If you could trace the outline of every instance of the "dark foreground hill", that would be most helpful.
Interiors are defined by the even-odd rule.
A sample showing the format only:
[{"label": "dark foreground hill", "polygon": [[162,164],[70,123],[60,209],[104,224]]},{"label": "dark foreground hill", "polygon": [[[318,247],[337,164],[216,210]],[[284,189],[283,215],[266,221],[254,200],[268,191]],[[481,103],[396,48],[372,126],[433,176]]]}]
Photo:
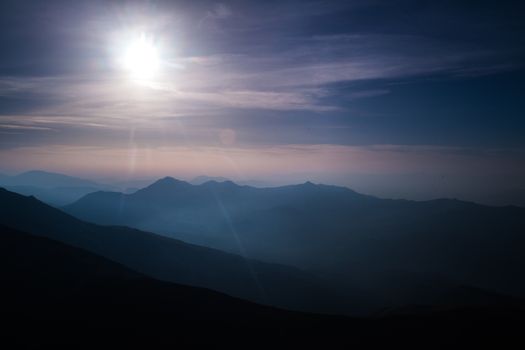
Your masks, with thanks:
[{"label": "dark foreground hill", "polygon": [[248,300],[289,309],[333,313],[347,313],[367,306],[357,294],[350,302],[347,293],[343,296],[315,276],[297,269],[280,265],[264,263],[212,249],[197,246],[150,233],[124,227],[106,227],[84,222],[47,205],[32,197],[25,197],[0,188],[0,224],[36,235],[53,239],[88,251],[107,258],[154,278],[188,285],[208,288]]},{"label": "dark foreground hill", "polygon": [[219,346],[232,345],[252,348],[264,345],[273,347],[314,345],[327,348],[357,346],[361,347],[405,345],[425,348],[484,345],[491,344],[502,346],[507,343],[517,346],[524,343],[521,332],[525,316],[512,300],[506,305],[481,309],[445,310],[404,310],[404,314],[394,314],[374,319],[354,319],[284,311],[247,302],[204,289],[184,286],[154,280],[101,257],[61,243],[0,226],[0,274],[2,278],[2,293],[0,301],[0,317],[4,324],[0,331],[1,345],[9,348],[14,345],[34,347],[64,345],[78,347],[115,348],[151,348],[163,345],[205,344]]},{"label": "dark foreground hill", "polygon": [[[158,331],[165,331],[167,327],[173,327],[169,336],[165,334],[165,341],[176,343],[181,339],[188,336],[185,331],[196,333],[197,329],[202,329],[203,334],[220,330],[243,330],[249,332],[261,332],[266,327],[276,332],[281,327],[297,328],[320,327],[324,321],[338,323],[342,318],[317,316],[280,310],[255,304],[205,289],[185,286],[154,280],[101,257],[48,239],[37,237],[8,228],[0,226],[0,273],[2,280],[2,292],[0,317],[9,324],[6,328],[16,332],[8,335],[4,326],[2,333],[16,342],[17,332],[25,334],[19,341],[23,343],[38,343],[40,339],[34,337],[33,332],[47,330],[53,325],[67,326],[67,322],[73,322],[92,330],[118,330],[134,329],[145,336],[156,331],[154,327],[160,327]],[[71,341],[82,344],[86,339],[74,339],[64,330],[57,329],[51,334],[42,335],[52,342]],[[201,343],[203,338],[194,340]]]}]

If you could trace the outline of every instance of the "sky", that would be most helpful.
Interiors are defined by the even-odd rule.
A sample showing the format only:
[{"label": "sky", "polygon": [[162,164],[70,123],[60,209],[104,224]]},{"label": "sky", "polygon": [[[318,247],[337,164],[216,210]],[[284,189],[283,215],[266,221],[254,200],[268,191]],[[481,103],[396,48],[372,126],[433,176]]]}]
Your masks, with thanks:
[{"label": "sky", "polygon": [[[311,181],[342,185],[380,196],[425,199],[444,196],[465,198],[525,188],[525,20],[525,5],[518,1],[308,1],[45,1],[3,0],[0,5],[0,172],[9,173],[40,169],[91,178],[154,178],[169,175],[185,179],[202,174],[277,184]],[[155,50],[155,71],[140,77],[124,63],[140,54],[130,49],[142,40]]]}]

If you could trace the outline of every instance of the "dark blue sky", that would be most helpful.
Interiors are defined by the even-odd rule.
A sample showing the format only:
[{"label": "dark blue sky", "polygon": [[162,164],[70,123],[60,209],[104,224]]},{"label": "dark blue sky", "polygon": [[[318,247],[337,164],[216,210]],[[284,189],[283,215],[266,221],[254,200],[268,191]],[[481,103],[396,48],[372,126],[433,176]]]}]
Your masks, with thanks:
[{"label": "dark blue sky", "polygon": [[[503,182],[508,188],[525,187],[525,105],[523,93],[525,86],[525,6],[519,1],[108,1],[17,1],[0,2],[0,157],[3,171],[11,172],[40,168],[90,176],[190,176],[204,173],[241,178],[261,178],[270,181],[293,182],[309,178],[324,182],[333,182],[380,194],[397,194],[394,188],[430,195],[459,195],[469,183],[469,194]],[[147,36],[159,54],[160,66],[155,75],[144,81],[132,80],[119,62],[129,46],[140,36]],[[424,191],[444,176],[451,180],[437,190]],[[409,186],[417,178],[420,184],[417,190]],[[89,165],[79,160],[91,159]]]}]

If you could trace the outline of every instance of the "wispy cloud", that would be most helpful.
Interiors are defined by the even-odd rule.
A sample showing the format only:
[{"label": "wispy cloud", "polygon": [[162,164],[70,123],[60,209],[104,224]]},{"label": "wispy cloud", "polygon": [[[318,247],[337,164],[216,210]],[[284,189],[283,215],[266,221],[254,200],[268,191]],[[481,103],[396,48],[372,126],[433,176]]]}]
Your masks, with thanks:
[{"label": "wispy cloud", "polygon": [[34,126],[30,125],[10,124],[0,124],[0,129],[22,130],[53,130],[53,129],[45,127]]},{"label": "wispy cloud", "polygon": [[[329,130],[334,144],[351,143],[341,130],[351,130],[352,105],[392,93],[388,84],[429,76],[438,76],[442,79],[486,75],[514,69],[519,65],[506,47],[445,39],[396,22],[391,29],[388,20],[377,24],[371,20],[360,20],[361,9],[379,7],[385,17],[392,8],[383,9],[380,2],[347,2],[287,1],[275,3],[219,3],[211,1],[197,6],[161,5],[158,11],[142,9],[136,13],[127,8],[116,13],[95,7],[68,17],[67,23],[60,22],[51,32],[65,43],[52,43],[57,50],[34,51],[30,46],[23,57],[29,52],[38,58],[36,68],[29,65],[24,74],[0,75],[0,96],[8,102],[0,105],[0,122],[5,132],[40,134],[55,130],[54,136],[30,141],[79,144],[82,139],[101,140],[103,134],[109,143],[134,129],[146,130],[148,142],[155,145],[167,143],[180,144],[183,140],[197,140],[208,145],[220,141],[220,130],[229,129],[235,132],[235,142],[249,144],[264,138],[276,143],[325,143]],[[154,82],[136,84],[114,66],[115,56],[123,45],[122,36],[110,34],[137,24],[157,34],[159,45],[164,45],[162,74]],[[283,120],[280,124],[274,117],[275,129],[259,123],[249,133],[239,129],[249,127],[245,120],[263,114],[274,116],[279,113]],[[315,114],[326,123],[321,127],[307,122],[298,138],[298,125],[289,121],[299,115]],[[64,65],[69,69],[53,76],[50,69],[37,70],[46,65]],[[224,120],[235,116],[237,125],[220,125],[211,119]],[[150,140],[159,135],[165,138],[156,143]],[[56,53],[65,53],[56,61]],[[340,119],[331,118],[337,113]]]},{"label": "wispy cloud", "polygon": [[[275,55],[238,54],[230,55],[218,54],[177,59],[177,67],[165,67],[162,79],[138,86],[121,76],[94,71],[91,75],[41,78],[27,77],[0,78],[0,96],[26,99],[37,98],[55,102],[51,106],[39,107],[36,111],[28,111],[27,116],[35,113],[41,116],[54,117],[65,122],[82,122],[82,118],[94,119],[83,124],[106,125],[122,119],[156,118],[176,115],[222,113],[229,109],[251,109],[293,111],[334,111],[341,108],[337,101],[325,102],[334,89],[326,87],[338,83],[385,79],[404,79],[413,76],[438,73],[453,76],[460,74],[483,74],[509,68],[511,66],[478,66],[477,70],[464,65],[474,58],[490,56],[490,53],[464,52],[438,52],[429,49],[415,55],[410,51],[419,39],[411,37],[403,41],[416,41],[406,48],[391,51],[390,41],[399,42],[399,38],[375,35],[369,36],[333,36],[302,39],[290,48]],[[385,89],[368,89],[354,91],[347,97],[351,99],[368,98],[388,93]]]}]

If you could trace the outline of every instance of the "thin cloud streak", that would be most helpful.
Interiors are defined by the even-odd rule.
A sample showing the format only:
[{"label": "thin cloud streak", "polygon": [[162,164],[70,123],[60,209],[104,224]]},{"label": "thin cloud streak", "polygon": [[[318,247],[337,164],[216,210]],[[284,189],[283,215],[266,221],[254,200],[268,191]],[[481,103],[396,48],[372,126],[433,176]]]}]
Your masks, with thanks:
[{"label": "thin cloud streak", "polygon": [[[228,176],[251,178],[293,174],[299,169],[305,173],[319,173],[321,168],[327,174],[370,173],[387,174],[417,173],[459,175],[468,175],[473,171],[477,173],[503,174],[512,173],[525,177],[525,152],[518,150],[498,149],[488,150],[481,150],[453,147],[383,145],[365,146],[307,145],[290,145],[259,147],[237,147],[229,145],[213,147],[133,147],[136,176],[162,176],[162,174],[178,174],[186,176],[210,173]],[[65,163],[70,171],[104,175],[124,174],[127,170],[130,148],[117,148],[57,145],[44,147],[21,147],[16,149],[0,151],[0,158],[3,164],[9,164],[15,169],[28,169],[39,167],[57,171],[64,171]]]},{"label": "thin cloud streak", "polygon": [[[21,99],[46,99],[54,102],[51,107],[37,109],[39,115],[70,117],[72,122],[78,117],[93,117],[93,124],[111,124],[110,119],[132,119],[164,117],[176,114],[216,113],[218,108],[225,109],[220,113],[227,113],[227,109],[253,109],[290,111],[299,110],[319,112],[334,111],[342,108],[336,101],[325,102],[335,92],[327,86],[339,83],[384,79],[403,79],[420,75],[439,74],[452,77],[491,74],[515,68],[514,64],[493,63],[492,59],[499,54],[489,51],[475,51],[458,48],[435,46],[418,36],[360,35],[315,36],[310,38],[291,39],[288,43],[289,48],[277,53],[223,54],[195,57],[179,57],[166,67],[162,78],[157,81],[135,86],[124,76],[97,70],[81,76],[51,77],[0,77],[0,96]],[[373,93],[364,90],[355,92],[351,95],[352,99],[371,97]],[[396,47],[392,47],[392,42],[398,43]]]}]

